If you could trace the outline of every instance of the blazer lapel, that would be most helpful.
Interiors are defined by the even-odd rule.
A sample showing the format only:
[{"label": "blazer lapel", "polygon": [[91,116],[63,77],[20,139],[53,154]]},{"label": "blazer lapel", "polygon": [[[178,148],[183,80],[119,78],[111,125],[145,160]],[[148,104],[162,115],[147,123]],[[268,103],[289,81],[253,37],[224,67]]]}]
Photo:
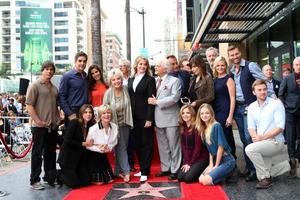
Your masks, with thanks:
[{"label": "blazer lapel", "polygon": [[[157,90],[157,94],[156,97],[158,97],[165,86],[168,80],[168,74],[165,79],[165,80],[162,81],[160,86]],[[157,77],[156,80],[156,84],[158,80],[158,79]]]},{"label": "blazer lapel", "polygon": [[298,89],[299,91],[299,86],[298,88],[295,78],[295,74],[293,73],[292,72],[291,78],[291,82],[292,90]]},{"label": "blazer lapel", "polygon": [[134,91],[137,91],[143,87],[145,86],[146,78],[147,75],[145,74],[140,81],[136,87],[136,90]]}]

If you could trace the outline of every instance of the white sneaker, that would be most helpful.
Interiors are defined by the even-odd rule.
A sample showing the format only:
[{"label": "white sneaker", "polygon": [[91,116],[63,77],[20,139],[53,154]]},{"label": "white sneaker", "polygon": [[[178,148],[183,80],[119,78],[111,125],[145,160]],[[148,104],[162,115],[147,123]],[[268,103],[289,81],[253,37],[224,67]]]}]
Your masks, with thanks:
[{"label": "white sneaker", "polygon": [[140,182],[144,182],[147,181],[147,176],[143,175],[140,177]]},{"label": "white sneaker", "polygon": [[46,188],[43,186],[44,185],[39,182],[37,182],[31,185],[31,187],[32,189],[37,190],[42,190]]},{"label": "white sneaker", "polygon": [[6,196],[8,194],[4,191],[0,191],[0,197]]},{"label": "white sneaker", "polygon": [[141,177],[141,172],[137,172],[139,173],[134,174],[135,177]]}]

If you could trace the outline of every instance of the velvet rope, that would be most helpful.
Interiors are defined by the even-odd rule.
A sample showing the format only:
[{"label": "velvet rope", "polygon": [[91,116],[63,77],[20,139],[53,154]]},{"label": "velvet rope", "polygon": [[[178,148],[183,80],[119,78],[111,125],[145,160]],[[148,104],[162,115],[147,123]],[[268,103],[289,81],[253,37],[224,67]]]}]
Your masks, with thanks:
[{"label": "velvet rope", "polygon": [[24,150],[26,151],[21,152],[23,153],[19,155],[12,151],[13,150],[9,147],[8,146],[6,142],[4,137],[3,136],[1,129],[0,132],[0,138],[7,152],[12,155],[13,159],[14,158],[20,159],[25,157],[29,152],[32,146],[32,142],[33,143],[31,139],[30,142],[26,149]]}]

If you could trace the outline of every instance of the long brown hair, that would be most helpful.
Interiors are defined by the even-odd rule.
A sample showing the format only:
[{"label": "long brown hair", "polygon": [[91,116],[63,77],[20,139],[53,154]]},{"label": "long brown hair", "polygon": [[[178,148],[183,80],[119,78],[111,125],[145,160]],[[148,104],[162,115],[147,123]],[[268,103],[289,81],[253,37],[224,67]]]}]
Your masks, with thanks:
[{"label": "long brown hair", "polygon": [[88,82],[89,88],[90,90],[94,90],[95,88],[96,81],[92,76],[92,70],[95,69],[99,71],[100,75],[100,79],[101,83],[105,85],[106,88],[108,88],[108,86],[105,82],[103,77],[103,73],[99,67],[98,65],[91,65],[88,70]]},{"label": "long brown hair", "polygon": [[[189,128],[189,131],[193,130],[195,127],[196,113],[194,109],[191,105],[184,105],[180,110],[179,120],[180,130],[181,135],[184,131],[185,126],[186,127]],[[189,113],[190,111],[191,117],[191,126],[189,127],[187,127],[186,122],[182,119],[183,111],[186,109],[188,109]]]},{"label": "long brown hair", "polygon": [[[211,144],[210,135],[211,137],[211,129],[213,125],[216,121],[215,118],[215,114],[213,110],[212,106],[206,103],[203,103],[198,110],[196,118],[196,128],[200,133],[203,139],[209,144]],[[201,111],[204,107],[205,108],[209,110],[211,117],[207,125],[201,118]]]},{"label": "long brown hair", "polygon": [[[79,117],[78,119],[83,133],[86,138],[87,132],[85,129],[87,128],[88,131],[88,128],[95,124],[95,118],[94,111],[92,105],[88,104],[84,104],[83,107],[82,105],[79,111]],[[92,116],[91,120],[87,123],[87,127],[84,126],[84,121],[83,116],[84,112],[88,109],[90,109],[92,112]]]},{"label": "long brown hair", "polygon": [[194,66],[199,68],[201,72],[201,77],[205,77],[207,75],[206,64],[203,59],[201,55],[199,54],[195,55],[195,56],[191,58],[190,63],[192,67]]}]

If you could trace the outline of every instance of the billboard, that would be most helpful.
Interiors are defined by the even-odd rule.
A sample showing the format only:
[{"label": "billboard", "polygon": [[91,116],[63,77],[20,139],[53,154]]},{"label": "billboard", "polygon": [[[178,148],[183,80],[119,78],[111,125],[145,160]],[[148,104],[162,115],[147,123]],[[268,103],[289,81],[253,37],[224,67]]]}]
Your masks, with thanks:
[{"label": "billboard", "polygon": [[52,44],[53,40],[52,19],[52,9],[48,8],[20,8],[21,30],[20,29],[21,35],[21,67],[23,72],[31,72],[35,73],[40,71],[41,65],[45,60],[53,60],[53,48]]}]

